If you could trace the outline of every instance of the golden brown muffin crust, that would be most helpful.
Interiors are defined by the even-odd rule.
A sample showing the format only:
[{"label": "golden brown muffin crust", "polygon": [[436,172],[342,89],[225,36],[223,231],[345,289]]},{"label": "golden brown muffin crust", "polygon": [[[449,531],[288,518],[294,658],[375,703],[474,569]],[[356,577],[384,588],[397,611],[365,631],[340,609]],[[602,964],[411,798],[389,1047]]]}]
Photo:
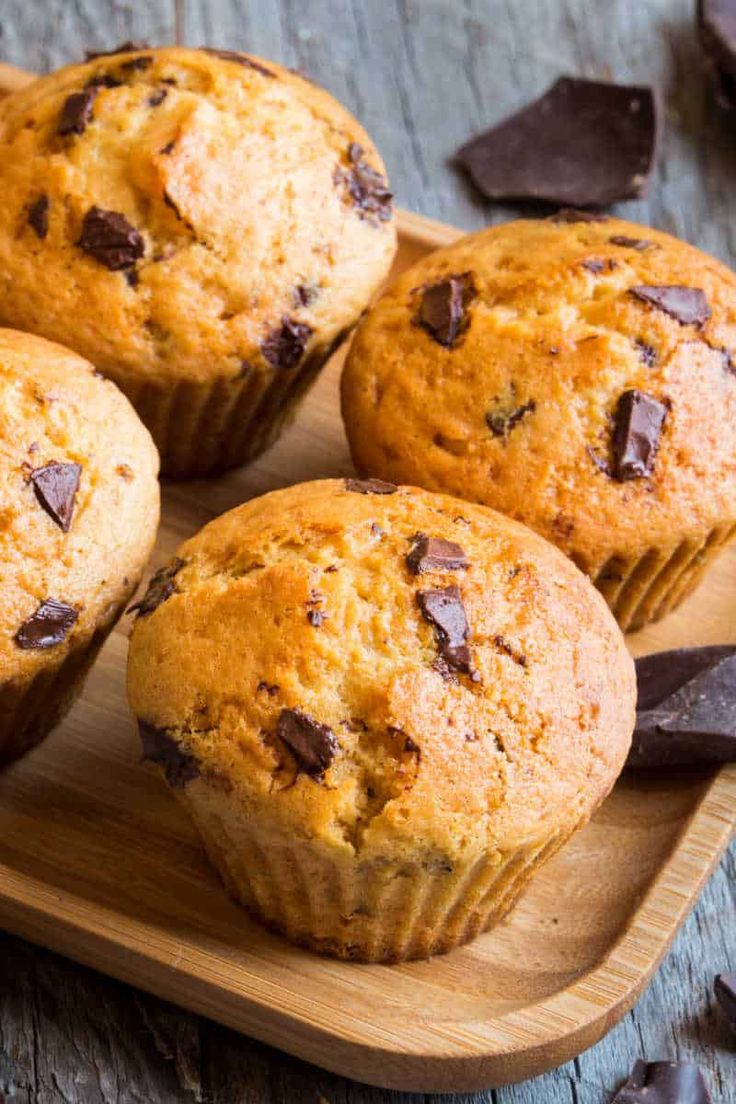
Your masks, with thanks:
[{"label": "golden brown muffin crust", "polygon": [[[736,520],[736,277],[720,263],[664,233],[611,218],[572,220],[514,221],[469,236],[426,257],[401,276],[361,323],[346,364],[342,388],[343,412],[355,462],[362,472],[462,495],[521,519],[587,566],[601,563],[611,552],[624,550],[630,558]],[[651,397],[664,421],[649,472],[631,479],[617,476],[614,442],[617,410],[622,394],[635,391]],[[436,289],[453,278],[454,298]]]}]

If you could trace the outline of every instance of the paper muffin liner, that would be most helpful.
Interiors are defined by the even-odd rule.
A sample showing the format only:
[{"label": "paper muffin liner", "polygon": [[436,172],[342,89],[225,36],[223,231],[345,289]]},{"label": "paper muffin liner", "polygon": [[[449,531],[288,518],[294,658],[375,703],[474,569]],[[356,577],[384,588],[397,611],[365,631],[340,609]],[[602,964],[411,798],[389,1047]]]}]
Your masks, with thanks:
[{"label": "paper muffin liner", "polygon": [[11,681],[0,687],[0,770],[21,757],[41,742],[64,717],[82,690],[86,678],[100,650],[126,606],[129,594],[112,615],[81,643],[69,649],[61,662],[51,666],[45,666],[31,679]]},{"label": "paper muffin liner", "polygon": [[129,399],[151,434],[160,454],[162,475],[179,478],[211,475],[252,460],[271,445],[294,415],[299,402],[345,336],[343,331],[332,343],[316,346],[296,368],[267,370],[247,365],[236,379],[222,379],[205,383],[183,382],[163,385],[153,382],[132,382],[128,379],[113,377]]},{"label": "paper muffin liner", "polygon": [[300,841],[278,836],[226,811],[217,812],[215,797],[198,799],[184,793],[183,800],[200,833],[207,852],[231,895],[265,926],[318,953],[365,962],[399,962],[447,952],[496,924],[510,909],[524,885],[539,868],[569,837],[572,831],[559,832],[504,857],[483,855],[464,865],[436,862],[363,861],[342,856],[333,848],[313,840]]},{"label": "paper muffin liner", "polygon": [[687,538],[668,548],[651,547],[644,555],[636,557],[614,554],[603,562],[592,565],[577,559],[578,566],[590,576],[612,611],[623,632],[636,631],[649,623],[660,619],[679,605],[698,584],[702,576],[723,548],[736,534],[736,522],[716,527],[702,538]]}]

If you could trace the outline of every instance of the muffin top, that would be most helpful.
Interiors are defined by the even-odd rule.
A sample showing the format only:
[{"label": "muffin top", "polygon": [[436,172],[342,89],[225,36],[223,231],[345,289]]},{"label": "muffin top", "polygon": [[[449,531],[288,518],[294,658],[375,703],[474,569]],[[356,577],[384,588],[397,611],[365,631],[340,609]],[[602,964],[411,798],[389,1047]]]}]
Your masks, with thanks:
[{"label": "muffin top", "polygon": [[736,519],[736,277],[720,263],[666,234],[608,217],[563,212],[549,221],[515,221],[473,234],[424,258],[400,277],[362,322],[353,344],[343,379],[343,413],[358,470],[461,495],[520,518],[591,568],[614,547],[635,552],[709,531],[715,525]]},{"label": "muffin top", "polygon": [[175,48],[122,50],[43,77],[0,105],[0,321],[66,343],[117,379],[134,382],[205,381],[236,378],[246,367],[268,372],[293,367],[313,344],[328,343],[356,320],[387,271],[396,245],[389,194],[380,158],[360,125],[326,93],[287,69],[236,53]]},{"label": "muffin top", "polygon": [[349,479],[307,483],[265,495],[219,517],[181,547],[175,560],[153,579],[131,636],[128,691],[147,756],[161,764],[171,786],[209,786],[233,793],[247,813],[282,836],[317,839],[365,857],[431,861],[514,848],[584,820],[609,789],[625,760],[633,724],[635,688],[632,662],[603,599],[570,561],[528,529],[488,509],[417,489]]},{"label": "muffin top", "polygon": [[87,641],[99,624],[112,616],[134,587],[145,566],[156,531],[159,510],[158,457],[149,435],[126,399],[115,386],[99,377],[89,363],[66,349],[37,337],[0,329],[0,682],[29,678],[42,666],[57,663],[70,646]]}]

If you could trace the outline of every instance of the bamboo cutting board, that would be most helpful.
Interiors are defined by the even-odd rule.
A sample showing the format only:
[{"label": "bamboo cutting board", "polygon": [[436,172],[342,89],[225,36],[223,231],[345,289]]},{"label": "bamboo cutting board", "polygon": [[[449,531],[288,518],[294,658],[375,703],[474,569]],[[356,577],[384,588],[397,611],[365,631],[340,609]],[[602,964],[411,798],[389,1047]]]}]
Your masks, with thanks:
[{"label": "bamboo cutting board", "polygon": [[[322,959],[260,929],[228,898],[201,853],[195,834],[157,777],[138,764],[139,748],[125,705],[124,676],[127,624],[121,625],[107,643],[77,706],[47,742],[0,779],[0,923],[7,929],[339,1073],[383,1086],[416,1091],[466,1091],[527,1078],[563,1062],[595,1042],[629,1009],[656,967],[730,838],[736,801],[736,768],[624,776],[590,825],[544,868],[506,921],[470,945],[439,959],[392,966],[358,965]],[[258,493],[299,480],[351,472],[338,406],[339,353],[305,401],[296,423],[267,455],[252,466],[215,481],[168,484],[154,567],[209,518]],[[724,555],[695,596],[666,620],[628,639],[634,653],[736,639],[736,547]],[[426,252],[459,236],[458,230],[400,211],[398,271]],[[0,64],[0,89],[20,87],[29,77]]]}]

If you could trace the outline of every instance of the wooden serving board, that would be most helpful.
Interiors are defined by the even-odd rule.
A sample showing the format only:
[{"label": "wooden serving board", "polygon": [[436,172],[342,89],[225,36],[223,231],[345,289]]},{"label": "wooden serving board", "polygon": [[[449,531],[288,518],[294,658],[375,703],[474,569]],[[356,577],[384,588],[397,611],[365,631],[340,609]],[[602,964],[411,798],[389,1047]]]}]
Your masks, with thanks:
[{"label": "wooden serving board", "polygon": [[[193,830],[158,778],[138,764],[139,747],[126,707],[124,688],[127,618],[104,648],[80,702],[47,742],[0,778],[0,925],[41,944],[337,1072],[381,1086],[418,1091],[467,1091],[527,1078],[563,1062],[598,1040],[630,1008],[650,977],[730,839],[736,805],[736,768],[623,776],[591,824],[545,867],[504,923],[466,947],[430,961],[390,966],[358,965],[320,958],[260,929],[228,898],[203,855]],[[218,480],[164,485],[164,510],[154,567],[208,519],[256,494],[299,480],[350,473],[351,467],[338,409],[339,353],[306,399],[295,424],[261,461]],[[722,557],[700,590],[676,614],[628,639],[636,654],[683,645],[726,642],[736,638],[736,547]],[[396,270],[459,235],[459,230],[399,211],[400,247]],[[0,87],[18,87],[30,78],[0,64]]]}]

